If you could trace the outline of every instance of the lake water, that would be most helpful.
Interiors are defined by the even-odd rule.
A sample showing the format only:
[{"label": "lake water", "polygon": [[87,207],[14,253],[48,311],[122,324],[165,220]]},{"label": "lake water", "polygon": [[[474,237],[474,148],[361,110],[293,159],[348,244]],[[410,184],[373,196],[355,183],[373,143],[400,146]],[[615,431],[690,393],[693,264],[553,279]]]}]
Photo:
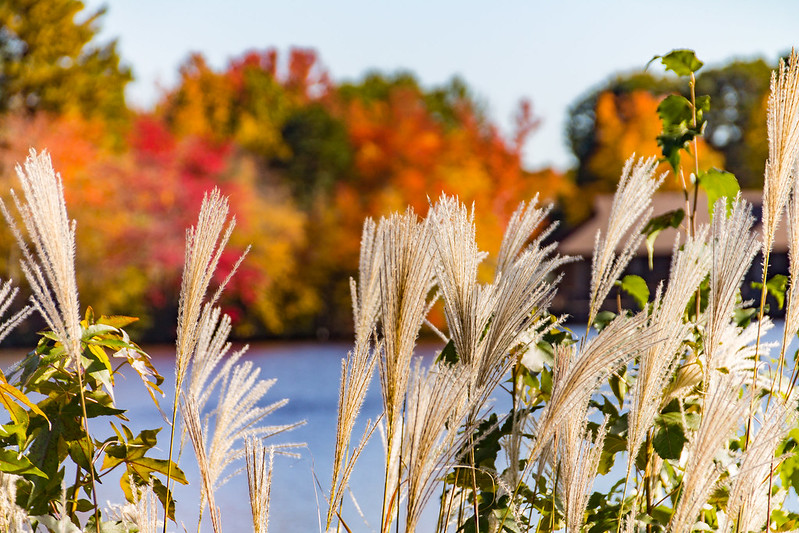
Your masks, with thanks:
[{"label": "lake water", "polygon": [[[350,345],[345,343],[270,343],[251,347],[246,357],[261,369],[261,379],[277,378],[264,400],[269,403],[288,397],[289,403],[268,417],[265,422],[270,425],[288,424],[305,419],[307,424],[276,438],[275,442],[304,442],[308,445],[300,450],[301,458],[276,457],[271,501],[270,532],[320,532],[319,519],[323,520],[327,506],[323,496],[329,489],[335,432],[341,358],[345,357]],[[345,499],[344,515],[354,532],[376,531],[380,518],[380,503],[383,489],[382,468],[384,457],[381,439],[376,433],[359,460],[351,480],[351,487],[366,520],[362,520],[349,498]],[[135,431],[166,426],[139,379],[135,377],[117,380],[117,405],[128,410],[129,426]],[[225,531],[252,531],[246,474],[242,472],[221,488],[216,495]],[[200,478],[189,442],[179,465],[187,475],[189,486],[176,486],[177,516],[189,532],[197,530]],[[375,375],[363,407],[360,422],[353,433],[357,439],[362,434],[364,420],[377,417],[381,410],[379,382]],[[166,379],[166,399],[173,396],[168,385],[174,381],[173,349],[166,347],[149,350],[159,371]],[[105,478],[99,492],[101,502],[122,503],[124,499],[120,490],[118,474]],[[433,530],[437,509],[432,501],[418,530]],[[0,357],[0,365],[5,368],[22,356],[21,352],[4,352]],[[169,434],[165,428],[159,436],[160,453],[152,456],[166,458]],[[112,434],[109,428],[95,422],[91,429],[95,438],[104,439]],[[440,345],[424,343],[418,351],[428,362]],[[781,323],[766,336],[767,341],[778,341]],[[212,531],[206,511],[202,532]],[[183,531],[173,525],[169,531]],[[579,327],[574,331],[582,333],[585,327]],[[163,408],[171,407],[165,399]]]},{"label": "lake water", "polygon": [[[332,467],[341,361],[351,346],[345,343],[271,343],[251,347],[245,358],[253,361],[261,370],[260,379],[277,378],[276,382],[265,396],[264,404],[288,398],[290,402],[264,420],[267,425],[283,425],[306,419],[307,424],[287,433],[275,437],[275,442],[305,442],[307,446],[298,450],[302,458],[275,457],[269,531],[282,532],[319,532],[319,515],[323,521],[327,506],[323,495],[329,490]],[[379,525],[383,484],[382,467],[384,454],[380,437],[375,433],[359,460],[351,480],[352,489],[369,525],[361,520],[349,497],[345,501],[345,517],[353,531],[374,531]],[[127,409],[128,424],[134,432],[166,426],[137,376],[118,380],[115,388],[118,407]],[[225,531],[252,531],[252,526],[246,478],[243,472],[223,485],[216,495]],[[191,447],[188,441],[180,465],[189,480],[189,486],[176,486],[177,516],[189,532],[196,531],[198,511],[200,479]],[[166,378],[164,390],[166,394],[162,407],[166,411],[173,393],[174,371],[173,351],[169,347],[149,350],[157,369]],[[382,405],[379,382],[375,375],[362,410],[362,420],[353,433],[357,439],[363,432],[363,422],[380,414]],[[120,473],[106,476],[98,493],[100,502],[124,503],[119,485]],[[110,427],[96,423],[89,425],[94,438],[103,439],[113,434]],[[167,458],[169,432],[165,428],[159,435],[160,452],[151,456]],[[5,368],[22,357],[22,353],[10,351],[0,355],[0,365]],[[430,344],[421,346],[419,353],[431,356],[440,345]],[[211,531],[207,510],[202,531]],[[424,519],[432,524],[436,517],[432,509]]]}]

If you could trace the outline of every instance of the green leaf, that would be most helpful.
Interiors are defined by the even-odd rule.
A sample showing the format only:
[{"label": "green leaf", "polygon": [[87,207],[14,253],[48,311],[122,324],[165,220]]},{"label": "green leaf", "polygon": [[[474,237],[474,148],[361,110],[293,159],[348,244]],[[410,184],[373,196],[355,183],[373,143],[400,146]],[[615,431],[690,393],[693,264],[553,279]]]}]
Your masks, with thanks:
[{"label": "green leaf", "polygon": [[138,321],[139,319],[135,317],[124,316],[120,315],[113,315],[109,316],[101,316],[97,321],[98,324],[106,325],[111,326],[117,328],[123,328],[126,326]]},{"label": "green leaf", "polygon": [[[703,66],[703,62],[698,59],[693,50],[685,49],[678,49],[670,52],[660,58],[667,71],[671,71],[680,76],[688,76],[692,73],[697,71]],[[658,57],[656,55],[653,60]]]},{"label": "green leaf", "polygon": [[715,202],[721,198],[726,196],[727,215],[729,216],[733,201],[741,189],[736,178],[732,173],[731,173],[714,168],[706,172],[700,172],[698,179],[698,184],[706,191],[708,202],[708,211],[712,219]]},{"label": "green leaf", "polygon": [[666,413],[657,418],[655,424],[655,431],[652,443],[655,450],[662,459],[679,459],[681,453],[684,445],[688,440],[685,434],[682,424],[682,417],[680,413]]},{"label": "green leaf", "polygon": [[685,211],[682,209],[678,209],[669,211],[651,219],[643,229],[641,234],[646,235],[646,245],[648,252],[649,266],[650,270],[653,268],[654,243],[660,232],[667,228],[679,228],[685,216]]},{"label": "green leaf", "polygon": [[47,479],[47,475],[42,471],[31,463],[31,461],[24,455],[15,453],[14,451],[6,449],[0,449],[0,471],[16,475],[29,474]]},{"label": "green leaf", "polygon": [[616,318],[616,314],[610,311],[600,311],[597,315],[595,319],[593,324],[599,333],[609,324]]},{"label": "green leaf", "polygon": [[[788,284],[788,280],[787,276],[778,273],[766,282],[766,287],[767,291],[777,302],[779,309],[782,310],[785,302],[785,295]],[[753,288],[762,290],[762,283],[758,282],[751,282],[752,289]]]},{"label": "green leaf", "polygon": [[437,357],[436,359],[436,363],[443,363],[447,365],[455,365],[459,361],[459,357],[455,348],[454,344],[451,339],[445,346]]},{"label": "green leaf", "polygon": [[696,127],[693,126],[693,109],[690,101],[679,95],[669,95],[659,105],[657,110],[663,124],[663,132],[657,136],[657,143],[661,148],[663,156],[676,173],[679,167],[681,158],[680,151],[687,148],[689,142],[695,138],[701,131],[703,124],[698,123]]},{"label": "green leaf", "polygon": [[644,279],[636,275],[626,275],[618,282],[621,289],[632,297],[641,309],[645,307],[650,295],[648,287]]}]

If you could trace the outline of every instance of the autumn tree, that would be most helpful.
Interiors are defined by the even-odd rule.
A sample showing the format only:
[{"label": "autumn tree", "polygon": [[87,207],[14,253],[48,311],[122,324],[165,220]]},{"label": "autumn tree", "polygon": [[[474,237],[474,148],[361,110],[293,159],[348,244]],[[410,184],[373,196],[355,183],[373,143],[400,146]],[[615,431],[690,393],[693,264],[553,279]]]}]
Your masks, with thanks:
[{"label": "autumn tree", "polygon": [[0,110],[7,112],[25,112],[46,111],[58,114],[76,112],[86,118],[99,118],[117,125],[125,120],[129,113],[125,103],[124,88],[132,78],[130,70],[121,65],[115,42],[99,45],[92,42],[98,31],[98,23],[104,12],[102,9],[88,15],[82,12],[85,4],[79,0],[4,0],[0,5]]}]

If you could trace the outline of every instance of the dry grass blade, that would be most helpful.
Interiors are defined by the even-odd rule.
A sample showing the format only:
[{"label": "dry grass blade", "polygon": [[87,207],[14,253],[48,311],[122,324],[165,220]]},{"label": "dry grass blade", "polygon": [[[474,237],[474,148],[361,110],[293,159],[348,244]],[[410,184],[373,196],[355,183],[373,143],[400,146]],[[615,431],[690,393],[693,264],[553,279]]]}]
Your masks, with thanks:
[{"label": "dry grass blade", "polygon": [[[637,250],[643,238],[641,231],[651,212],[652,196],[664,178],[653,178],[657,163],[656,158],[642,159],[633,165],[634,157],[630,157],[625,165],[612,205],[606,233],[603,238],[598,230],[597,234],[592,262],[590,293],[589,327],[612,287]],[[617,256],[617,251],[626,235],[627,239]]]},{"label": "dry grass blade", "polygon": [[249,439],[245,439],[245,455],[249,494],[253,520],[254,533],[267,533],[268,529],[269,509],[271,490],[274,455],[274,449],[265,447],[259,439]]},{"label": "dry grass blade", "polygon": [[33,252],[28,246],[16,219],[11,214],[4,203],[0,200],[0,208],[22,252],[21,268],[33,292],[32,299],[33,305],[62,343],[73,364],[77,365],[80,355],[80,313],[74,264],[75,254],[75,222],[68,219],[61,178],[53,169],[49,155],[46,151],[38,154],[32,149],[22,169],[17,165],[16,169],[22,188],[23,200],[12,191],[13,199],[28,237],[33,247]]},{"label": "dry grass blade", "polygon": [[460,366],[436,366],[428,372],[417,363],[410,379],[407,399],[406,422],[403,438],[403,463],[406,469],[407,497],[406,531],[415,531],[424,506],[435,492],[435,487],[444,469],[454,463],[458,456],[464,452],[464,447],[471,434],[471,429],[462,427],[472,409],[467,397],[469,380],[468,370]]},{"label": "dry grass blade", "polygon": [[[680,347],[692,327],[690,323],[684,323],[682,317],[687,304],[696,289],[705,277],[710,267],[710,253],[705,241],[707,232],[706,228],[700,230],[695,238],[689,237],[682,250],[678,250],[678,241],[675,241],[675,250],[668,285],[664,296],[655,298],[651,321],[655,328],[663,333],[663,341],[656,344],[641,353],[637,378],[630,392],[631,400],[628,421],[628,457],[635,457],[660,408],[660,398],[682,356]],[[629,469],[633,462],[628,462]]]},{"label": "dry grass blade", "polygon": [[771,90],[768,105],[768,116],[767,123],[769,146],[769,154],[765,171],[763,198],[763,253],[766,258],[772,247],[776,229],[793,185],[792,175],[796,172],[796,160],[799,153],[799,55],[792,49],[787,66],[781,61],[776,72],[772,73]]}]

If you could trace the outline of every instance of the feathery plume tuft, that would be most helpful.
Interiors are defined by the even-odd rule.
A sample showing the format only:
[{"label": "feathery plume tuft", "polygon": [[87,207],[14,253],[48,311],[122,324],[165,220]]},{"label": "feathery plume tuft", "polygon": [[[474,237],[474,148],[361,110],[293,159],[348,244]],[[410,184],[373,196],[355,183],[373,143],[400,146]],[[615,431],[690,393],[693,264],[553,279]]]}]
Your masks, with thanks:
[{"label": "feathery plume tuft", "polygon": [[[378,247],[381,252],[379,271],[382,341],[378,364],[383,399],[386,428],[388,461],[398,453],[398,434],[411,363],[419,331],[428,310],[426,300],[433,284],[433,255],[431,251],[431,231],[427,221],[421,222],[411,208],[403,214],[395,214],[381,220],[377,230]],[[396,474],[391,467],[386,472],[388,478],[393,478]],[[392,487],[386,492],[385,511]]]},{"label": "feathery plume tuft", "polygon": [[214,306],[227,282],[238,267],[244,256],[240,258],[228,277],[221,285],[214,296],[206,303],[205,299],[209,285],[216,270],[218,263],[235,225],[235,217],[228,222],[229,203],[216,188],[204,197],[198,219],[197,225],[187,230],[185,256],[178,311],[176,367],[176,390],[180,392],[185,374],[199,337],[200,318],[204,304]]},{"label": "feathery plume tuft", "polygon": [[[6,320],[0,324],[0,342],[15,328],[32,313],[33,309],[31,306],[25,306]],[[13,287],[10,280],[0,284],[0,319],[6,313],[19,291],[18,287]]]},{"label": "feathery plume tuft", "polygon": [[579,355],[573,356],[573,347],[564,347],[556,352],[555,367],[551,396],[539,419],[538,430],[528,465],[533,463],[553,437],[556,429],[575,406],[586,405],[592,393],[613,371],[631,360],[642,351],[647,349],[657,342],[659,333],[655,328],[647,326],[648,318],[645,311],[632,317],[618,316],[595,337],[589,341]]},{"label": "feathery plume tuft", "polygon": [[691,531],[702,507],[720,475],[714,460],[715,455],[720,451],[747,411],[750,401],[751,390],[741,398],[739,394],[744,382],[738,374],[713,372],[719,376],[713,387],[708,389],[701,423],[696,433],[691,436],[684,452],[688,460],[684,469],[681,493],[674,510],[668,530],[676,532],[681,531]]},{"label": "feathery plume tuft", "polygon": [[61,177],[53,169],[49,154],[45,151],[38,155],[32,148],[23,168],[17,165],[16,170],[22,187],[23,199],[19,198],[12,189],[12,197],[33,250],[29,249],[20,227],[4,203],[0,200],[0,208],[22,252],[21,268],[33,292],[31,299],[34,306],[64,346],[72,364],[78,365],[80,354],[80,313],[74,263],[75,259],[75,222],[68,220]]},{"label": "feathery plume tuft", "polygon": [[[626,163],[613,201],[606,234],[602,238],[600,230],[597,232],[592,261],[589,318],[589,327],[612,287],[637,250],[643,238],[641,231],[651,213],[652,196],[662,182],[664,177],[653,178],[657,163],[657,158],[641,159],[634,165],[634,155]],[[628,237],[617,256],[617,250],[625,236]]]},{"label": "feathery plume tuft", "polygon": [[766,165],[764,181],[763,202],[763,250],[764,258],[768,256],[773,245],[775,233],[783,210],[788,200],[792,185],[792,175],[796,174],[797,155],[799,157],[799,55],[792,49],[787,66],[781,61],[776,72],[772,73],[767,123],[769,146],[769,154]]}]

